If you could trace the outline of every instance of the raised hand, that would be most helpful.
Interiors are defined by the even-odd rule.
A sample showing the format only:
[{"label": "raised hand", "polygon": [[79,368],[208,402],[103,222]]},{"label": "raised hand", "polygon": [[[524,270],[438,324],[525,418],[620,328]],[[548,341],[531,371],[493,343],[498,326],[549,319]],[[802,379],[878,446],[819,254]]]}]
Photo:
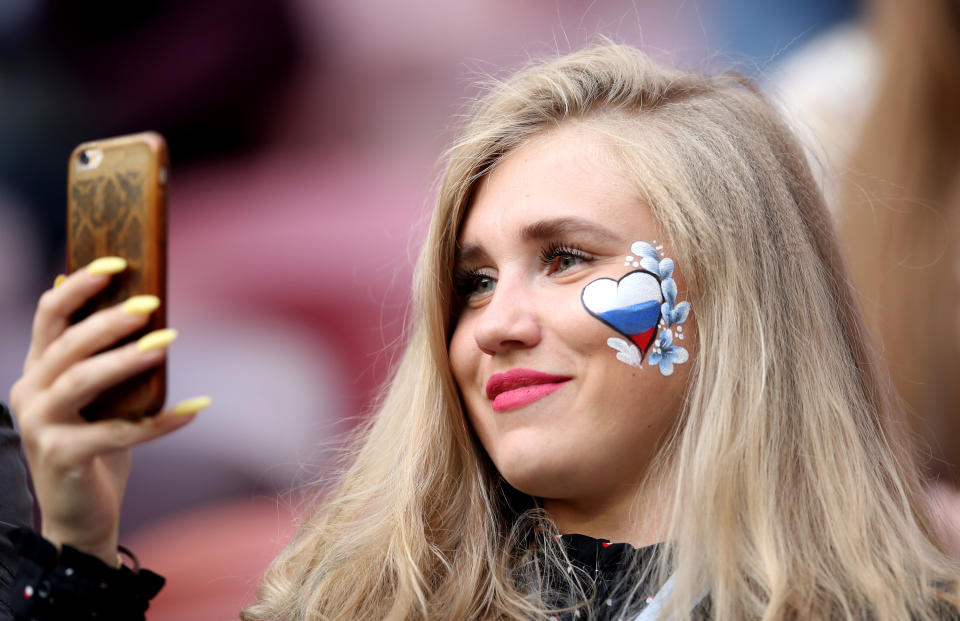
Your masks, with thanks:
[{"label": "raised hand", "polygon": [[31,342],[22,374],[10,391],[10,404],[17,419],[42,516],[42,534],[58,545],[65,543],[116,565],[117,528],[124,490],[130,469],[132,446],[172,432],[192,421],[194,414],[211,402],[206,396],[189,399],[168,410],[135,422],[122,419],[110,419],[89,423],[78,412],[103,391],[164,361],[167,346],[177,337],[174,329],[153,331],[136,342],[106,351],[102,350],[144,326],[161,301],[153,296],[136,296],[119,305],[94,313],[73,326],[69,323],[71,315],[108,284],[111,275],[127,269],[124,259],[106,256],[58,281],[56,285],[41,296],[33,322]]}]

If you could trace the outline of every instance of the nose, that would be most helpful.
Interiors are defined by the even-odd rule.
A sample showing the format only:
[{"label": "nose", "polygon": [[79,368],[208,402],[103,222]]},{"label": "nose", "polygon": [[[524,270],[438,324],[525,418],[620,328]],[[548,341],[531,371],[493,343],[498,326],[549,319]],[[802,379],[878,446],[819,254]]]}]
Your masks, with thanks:
[{"label": "nose", "polygon": [[502,273],[490,300],[482,310],[475,325],[474,338],[480,350],[492,356],[519,349],[529,348],[538,344],[541,339],[541,324],[538,316],[535,296],[529,285],[521,279],[511,279]]}]

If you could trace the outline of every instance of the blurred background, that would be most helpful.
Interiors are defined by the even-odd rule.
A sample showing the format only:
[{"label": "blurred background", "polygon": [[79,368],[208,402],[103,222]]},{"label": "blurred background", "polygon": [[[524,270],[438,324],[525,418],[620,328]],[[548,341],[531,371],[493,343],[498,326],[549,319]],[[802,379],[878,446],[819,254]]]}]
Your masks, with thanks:
[{"label": "blurred background", "polygon": [[[152,129],[165,134],[171,150],[168,323],[181,332],[169,355],[169,403],[194,394],[212,394],[215,404],[183,432],[137,449],[124,512],[122,541],[169,581],[147,615],[154,620],[229,619],[254,598],[258,575],[295,529],[301,490],[328,468],[341,436],[360,419],[390,368],[402,338],[412,266],[428,217],[439,158],[480,79],[507,75],[528,60],[579,48],[599,35],[640,46],[657,59],[702,70],[735,69],[753,76],[782,107],[807,143],[813,165],[841,222],[849,205],[864,205],[878,192],[891,199],[906,187],[906,203],[935,211],[936,231],[957,211],[957,165],[940,167],[936,195],[922,194],[930,179],[898,176],[917,158],[909,144],[899,160],[879,164],[854,157],[888,149],[884,144],[863,146],[864,124],[891,125],[876,115],[892,71],[884,50],[927,46],[929,29],[948,24],[935,50],[905,60],[896,80],[934,62],[956,38],[956,2],[929,0],[913,3],[818,0],[772,3],[759,0],[485,0],[388,2],[381,0],[181,0],[104,3],[3,0],[0,9],[0,381],[5,393],[20,374],[36,300],[63,269],[66,162],[72,147],[85,140]],[[955,233],[939,239],[936,290],[953,313],[938,333],[954,347],[930,367],[949,380],[960,335],[956,293],[960,272]],[[928,119],[927,100],[937,101],[936,135],[958,118],[950,99],[960,53],[928,78],[941,87],[912,107],[893,101],[884,113]],[[924,390],[915,407],[918,433],[952,433],[956,394]],[[950,447],[931,449],[930,476],[951,483],[957,480]],[[948,132],[923,145],[924,153],[948,157],[957,135]],[[882,24],[900,23],[906,5],[927,17],[894,32]],[[863,288],[864,303],[878,309],[886,290]],[[870,227],[859,220],[845,229],[854,238]],[[904,385],[932,385],[922,373]],[[907,121],[901,137],[909,141],[913,127]],[[867,237],[864,253],[881,246]]]}]

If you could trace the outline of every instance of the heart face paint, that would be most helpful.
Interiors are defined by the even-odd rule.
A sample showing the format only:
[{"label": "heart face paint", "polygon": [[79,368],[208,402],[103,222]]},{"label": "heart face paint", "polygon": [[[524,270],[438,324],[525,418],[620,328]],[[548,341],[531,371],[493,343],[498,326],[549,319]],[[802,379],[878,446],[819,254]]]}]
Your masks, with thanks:
[{"label": "heart face paint", "polygon": [[638,240],[631,245],[632,255],[626,255],[624,265],[639,268],[628,273],[616,281],[609,278],[601,278],[588,283],[581,292],[581,301],[588,313],[629,339],[611,338],[607,340],[608,346],[617,351],[617,359],[634,367],[642,368],[642,361],[652,347],[649,364],[658,366],[663,375],[672,375],[673,365],[687,362],[689,355],[685,348],[673,344],[674,334],[670,328],[675,327],[677,340],[684,339],[681,324],[686,321],[691,306],[687,301],[677,303],[677,287],[673,278],[674,262],[669,258],[660,258],[659,247]]},{"label": "heart face paint", "polygon": [[653,341],[657,325],[660,319],[662,302],[660,281],[656,276],[645,270],[636,270],[627,274],[617,281],[609,278],[601,278],[593,281],[585,286],[581,294],[581,301],[589,313],[618,332],[630,339],[645,355]]}]

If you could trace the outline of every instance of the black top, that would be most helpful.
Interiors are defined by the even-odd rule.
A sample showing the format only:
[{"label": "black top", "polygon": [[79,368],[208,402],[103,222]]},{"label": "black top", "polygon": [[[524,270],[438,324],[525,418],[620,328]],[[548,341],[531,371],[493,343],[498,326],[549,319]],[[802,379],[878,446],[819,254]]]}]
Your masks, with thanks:
[{"label": "black top", "polygon": [[[53,545],[29,529],[15,529],[10,535],[18,551],[23,557],[12,588],[12,601],[16,619],[27,621],[50,621],[68,618],[72,621],[141,621],[150,601],[164,585],[164,579],[146,569],[111,568],[97,558],[83,553],[65,544],[58,555]],[[618,618],[626,594],[617,588],[637,571],[643,572],[654,559],[659,546],[655,545],[637,550],[625,543],[612,544],[608,541],[580,535],[567,535],[560,538],[570,562],[570,570],[588,577],[592,583],[583,586],[591,596],[586,605],[550,618],[559,620],[595,619],[599,621],[612,621]],[[644,608],[648,597],[655,594],[651,588],[642,585],[632,599],[637,604],[630,607],[631,618]],[[553,587],[558,590],[566,586],[561,582]]]},{"label": "black top", "polygon": [[146,569],[109,566],[100,559],[64,544],[58,552],[54,545],[30,529],[21,528],[11,532],[10,537],[22,558],[11,589],[11,603],[15,619],[26,621],[142,621],[149,602],[160,590],[165,582],[164,578]]},{"label": "black top", "polygon": [[18,565],[19,558],[6,534],[7,529],[17,526],[31,526],[33,522],[33,500],[27,485],[26,470],[20,456],[20,438],[13,426],[11,414],[4,403],[0,401],[0,621],[9,621],[14,619],[10,604],[9,588]]},{"label": "black top", "polygon": [[31,529],[33,522],[33,500],[28,488],[26,470],[20,456],[20,438],[13,426],[11,413],[4,403],[0,401],[0,621],[26,620],[47,621],[96,619],[100,621],[130,621],[141,619],[149,601],[163,586],[163,578],[147,570],[110,567],[97,558],[65,545],[59,553],[53,545]]},{"label": "black top", "polygon": [[[621,608],[630,593],[624,590],[625,585],[634,585],[637,578],[641,578],[642,582],[631,598],[631,604],[629,608],[630,620],[640,613],[647,603],[657,593],[658,585],[653,583],[650,570],[662,545],[656,544],[637,549],[626,543],[616,543],[579,534],[561,535],[560,540],[573,568],[592,578],[595,590],[587,605],[591,615],[583,610],[569,611],[556,615],[556,619],[565,621],[590,618],[600,621],[612,621],[620,618]],[[585,585],[587,591],[591,585]],[[554,588],[561,588],[560,583]]]}]

